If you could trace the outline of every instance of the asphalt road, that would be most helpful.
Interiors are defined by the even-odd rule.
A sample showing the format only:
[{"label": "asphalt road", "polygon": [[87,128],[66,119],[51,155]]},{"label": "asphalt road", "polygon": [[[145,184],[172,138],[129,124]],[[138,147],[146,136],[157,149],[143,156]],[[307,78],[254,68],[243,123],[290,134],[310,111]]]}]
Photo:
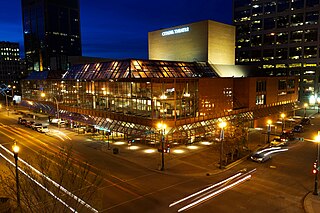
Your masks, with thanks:
[{"label": "asphalt road", "polygon": [[[303,205],[303,199],[306,194],[313,189],[314,179],[311,171],[316,154],[316,144],[305,140],[304,142],[298,141],[291,142],[288,147],[288,151],[274,155],[270,161],[260,164],[246,160],[229,170],[210,176],[189,176],[168,174],[154,171],[125,159],[101,152],[89,144],[83,136],[69,135],[70,136],[46,135],[42,134],[17,124],[14,116],[0,113],[0,135],[1,143],[10,148],[13,137],[21,144],[21,151],[19,155],[22,159],[31,159],[44,151],[50,153],[56,153],[68,146],[72,145],[74,164],[87,163],[91,164],[91,175],[98,174],[104,179],[96,191],[93,199],[85,201],[101,212],[162,212],[177,212],[182,205],[168,207],[171,203],[231,176],[244,168],[248,170],[256,168],[256,172],[252,174],[252,178],[238,185],[203,202],[188,210],[188,212],[261,212],[269,213],[280,212],[304,212]],[[299,137],[310,139],[316,134],[319,128],[320,118],[312,119],[312,125],[306,128],[304,133],[300,133]],[[89,181],[83,188],[91,186]],[[0,159],[1,167],[5,162]],[[87,209],[82,212],[92,212]]]}]

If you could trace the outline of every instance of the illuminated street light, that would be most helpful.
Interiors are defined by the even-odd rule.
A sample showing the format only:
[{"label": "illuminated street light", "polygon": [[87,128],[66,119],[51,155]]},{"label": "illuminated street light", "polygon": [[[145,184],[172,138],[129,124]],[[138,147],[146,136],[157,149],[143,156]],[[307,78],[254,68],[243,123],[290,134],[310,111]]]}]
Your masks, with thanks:
[{"label": "illuminated street light", "polygon": [[286,115],[283,113],[281,113],[282,123],[282,133],[284,131],[285,125],[285,120],[284,119]]},{"label": "illuminated street light", "polygon": [[158,123],[157,126],[161,133],[161,169],[159,170],[163,171],[164,169],[164,146],[165,138],[164,138],[165,136],[166,124],[165,124],[161,122],[162,123]]},{"label": "illuminated street light", "polygon": [[19,185],[18,170],[18,157],[19,149],[20,149],[18,145],[17,145],[15,141],[14,144],[12,147],[12,148],[14,155],[15,162],[16,176],[16,183],[17,193],[16,191],[17,195],[17,204],[19,209],[20,207],[20,198]]},{"label": "illuminated street light", "polygon": [[306,110],[308,106],[308,104],[306,103],[304,103],[304,117],[306,117]]},{"label": "illuminated street light", "polygon": [[267,120],[267,130],[268,136],[267,143],[270,144],[270,136],[271,128],[272,120],[268,119],[270,120]]},{"label": "illuminated street light", "polygon": [[222,165],[223,147],[224,133],[224,129],[226,126],[227,125],[226,122],[220,122],[218,125],[220,129],[221,127],[220,138],[220,143],[221,141],[220,146],[220,163],[219,168],[221,169],[223,168]]},{"label": "illuminated street light", "polygon": [[315,163],[314,166],[315,167],[314,170],[315,177],[314,190],[313,194],[316,195],[318,195],[318,181],[319,165],[319,154],[320,150],[319,146],[320,142],[320,131],[318,131],[318,135],[316,136],[315,140],[317,143],[317,158]]},{"label": "illuminated street light", "polygon": [[[54,99],[56,103],[57,117],[58,121],[59,119],[59,103],[56,98],[55,96],[52,96]],[[41,94],[42,99],[43,98],[47,95],[43,92]]]}]

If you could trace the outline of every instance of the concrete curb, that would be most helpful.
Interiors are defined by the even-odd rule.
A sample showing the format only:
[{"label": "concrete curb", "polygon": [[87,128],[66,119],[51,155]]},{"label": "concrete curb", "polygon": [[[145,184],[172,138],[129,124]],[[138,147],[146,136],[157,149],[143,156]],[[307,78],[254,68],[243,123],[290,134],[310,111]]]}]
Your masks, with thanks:
[{"label": "concrete curb", "polygon": [[312,193],[310,190],[304,197],[303,201],[303,205],[304,211],[306,213],[314,213],[312,206],[312,204],[310,200],[310,195],[311,197]]}]

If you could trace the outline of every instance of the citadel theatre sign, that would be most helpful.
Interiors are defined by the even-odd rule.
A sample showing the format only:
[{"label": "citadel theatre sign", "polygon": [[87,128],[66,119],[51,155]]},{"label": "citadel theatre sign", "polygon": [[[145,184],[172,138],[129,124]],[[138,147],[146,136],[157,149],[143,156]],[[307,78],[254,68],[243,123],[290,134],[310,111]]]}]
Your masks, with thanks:
[{"label": "citadel theatre sign", "polygon": [[167,36],[171,35],[184,33],[189,32],[190,28],[188,27],[182,27],[184,28],[179,28],[171,30],[165,31],[160,34],[163,36]]}]

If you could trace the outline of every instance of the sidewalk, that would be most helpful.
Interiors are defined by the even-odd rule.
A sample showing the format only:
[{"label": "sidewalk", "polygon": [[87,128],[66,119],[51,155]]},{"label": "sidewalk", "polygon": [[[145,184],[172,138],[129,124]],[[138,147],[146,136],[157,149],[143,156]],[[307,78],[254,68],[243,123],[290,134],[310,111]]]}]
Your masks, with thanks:
[{"label": "sidewalk", "polygon": [[314,196],[312,192],[309,192],[304,199],[303,205],[306,213],[319,213],[320,211],[320,196],[315,195]]}]

